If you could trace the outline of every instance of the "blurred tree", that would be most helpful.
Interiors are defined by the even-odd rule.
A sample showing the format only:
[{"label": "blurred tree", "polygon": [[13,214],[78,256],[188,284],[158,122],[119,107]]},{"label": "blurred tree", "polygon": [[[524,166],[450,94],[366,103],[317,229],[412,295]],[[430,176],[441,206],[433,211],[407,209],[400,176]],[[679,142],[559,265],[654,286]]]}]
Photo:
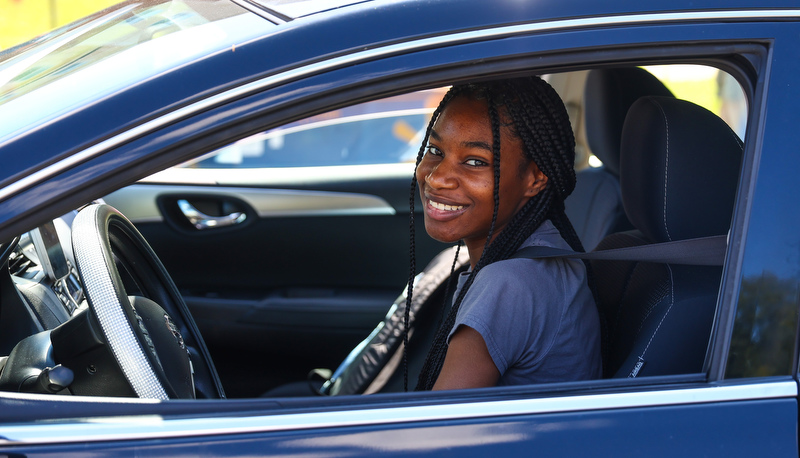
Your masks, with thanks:
[{"label": "blurred tree", "polygon": [[761,275],[743,279],[736,314],[736,323],[733,331],[726,377],[746,377],[786,375],[791,372],[795,343],[795,335],[798,324],[798,304],[800,304],[800,285],[795,278],[782,278],[770,272],[766,272]]}]

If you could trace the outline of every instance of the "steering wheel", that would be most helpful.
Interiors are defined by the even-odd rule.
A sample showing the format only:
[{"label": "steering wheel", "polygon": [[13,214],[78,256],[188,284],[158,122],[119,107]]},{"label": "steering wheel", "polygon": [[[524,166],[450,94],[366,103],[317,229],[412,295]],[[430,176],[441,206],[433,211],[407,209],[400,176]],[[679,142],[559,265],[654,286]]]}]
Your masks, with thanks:
[{"label": "steering wheel", "polygon": [[[72,237],[76,263],[91,313],[82,313],[87,317],[76,319],[69,337],[53,336],[55,356],[75,363],[76,380],[71,387],[75,394],[135,395],[139,397],[165,400],[172,398],[224,398],[224,392],[212,361],[197,327],[177,288],[159,259],[140,233],[119,211],[106,204],[93,204],[81,210],[73,222]],[[89,341],[103,339],[106,345],[76,344],[81,350],[56,346],[56,341]],[[102,347],[104,356],[97,356],[100,351],[84,349]],[[95,352],[95,359],[90,361],[84,355]],[[128,291],[135,291],[138,295],[129,297]],[[114,381],[122,377],[124,382]]]}]

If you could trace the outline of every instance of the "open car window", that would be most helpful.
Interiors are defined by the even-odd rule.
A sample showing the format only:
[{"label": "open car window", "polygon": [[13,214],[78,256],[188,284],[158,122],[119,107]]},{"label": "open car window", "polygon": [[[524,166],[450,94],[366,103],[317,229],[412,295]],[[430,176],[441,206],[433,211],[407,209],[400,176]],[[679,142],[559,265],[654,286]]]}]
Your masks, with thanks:
[{"label": "open car window", "polygon": [[[332,301],[314,298],[315,310],[300,305],[312,300],[303,295],[348,295],[344,290],[314,286],[331,280],[323,275],[318,279],[296,272],[305,282],[302,293],[283,270],[280,277],[286,280],[262,291],[250,286],[251,295],[282,298],[280,303],[253,301],[252,309],[239,300],[237,307],[227,302],[225,289],[213,289],[213,279],[193,280],[193,271],[184,267],[182,251],[194,251],[189,243],[174,241],[163,235],[163,225],[193,236],[216,233],[214,227],[196,229],[197,213],[206,215],[211,222],[239,214],[264,220],[264,228],[292,221],[297,233],[297,246],[313,237],[309,231],[317,223],[316,215],[326,211],[319,224],[348,220],[347,213],[358,214],[350,209],[325,205],[334,190],[338,197],[380,199],[391,212],[399,230],[379,239],[380,246],[396,245],[407,226],[408,185],[424,131],[434,109],[448,88],[444,87],[388,97],[329,111],[252,135],[148,178],[106,197],[108,203],[124,210],[145,232],[158,251],[165,251],[170,272],[182,279],[189,303],[207,335],[250,332],[239,325],[219,319],[219,311],[258,321],[283,339],[294,340],[268,324],[294,318],[312,323],[333,315],[348,316]],[[604,122],[604,118],[591,118],[586,111],[587,97],[598,98],[586,84],[593,70],[548,74],[543,77],[556,88],[568,109],[576,141],[576,164],[578,187],[566,203],[568,215],[587,249],[593,249],[606,235],[634,229],[618,199],[619,178],[613,170],[594,155],[587,134],[588,124]],[[638,67],[634,70],[647,73],[677,99],[685,100],[721,118],[735,136],[744,137],[748,108],[745,92],[735,77],[713,66],[677,64]],[[272,373],[267,384],[245,388],[243,392],[255,396],[291,382],[299,382],[318,365],[302,362],[311,355],[290,351],[282,356],[267,352],[265,357],[288,369],[285,377]],[[386,295],[375,294],[373,325],[384,326],[383,315],[398,308],[398,302],[390,309],[392,299],[403,291],[404,278],[400,273],[384,281]],[[345,359],[342,352],[370,346],[371,328],[366,314],[359,317],[365,321],[360,336],[353,328],[353,338],[323,363],[326,369],[334,370]],[[716,304],[712,299],[705,317],[706,339],[695,346],[700,363],[690,372],[701,372]],[[377,257],[365,256],[345,265],[352,271],[381,262]],[[295,247],[295,251],[325,263],[327,249],[310,242],[316,254]],[[420,253],[420,269],[445,247],[436,245]],[[283,198],[280,192],[298,193],[317,203],[313,205]],[[396,373],[380,390],[391,392],[402,389]],[[738,169],[741,155],[730,157],[728,167]],[[257,341],[273,343],[272,337],[252,336]],[[233,226],[250,222],[227,219]],[[732,188],[727,197],[730,203],[736,194]],[[593,187],[600,176],[604,181],[601,187]],[[167,197],[185,192],[187,198]],[[184,208],[192,208],[196,216],[190,216]],[[428,237],[420,230],[420,244]],[[617,189],[606,195],[609,184]],[[325,264],[332,268],[340,260]],[[388,195],[393,186],[399,191]]]},{"label": "open car window", "polygon": [[283,167],[308,167],[407,163],[415,161],[424,128],[445,90],[427,90],[365,103],[318,115],[249,137],[182,165],[188,168],[260,168]]},{"label": "open car window", "polygon": [[[347,107],[301,120],[248,137],[180,165],[179,168],[200,169],[259,169],[391,164],[414,162],[427,121],[447,88],[440,88],[391,97]],[[736,79],[726,72],[710,66],[678,64],[674,65],[655,65],[641,67],[654,75],[679,98],[693,102],[717,114],[743,139],[747,121],[747,101],[744,92]],[[545,75],[545,79],[555,86],[565,101],[576,135],[576,171],[588,167],[599,167],[603,164],[592,152],[586,141],[585,122],[583,118],[583,85],[587,71],[574,73]],[[175,180],[181,180],[193,176],[191,172],[175,172]],[[151,180],[170,182],[170,178],[162,172]],[[194,176],[202,183],[207,173],[198,172]],[[237,173],[223,172],[223,176],[236,180]],[[242,172],[239,176],[251,176],[252,172]]]}]

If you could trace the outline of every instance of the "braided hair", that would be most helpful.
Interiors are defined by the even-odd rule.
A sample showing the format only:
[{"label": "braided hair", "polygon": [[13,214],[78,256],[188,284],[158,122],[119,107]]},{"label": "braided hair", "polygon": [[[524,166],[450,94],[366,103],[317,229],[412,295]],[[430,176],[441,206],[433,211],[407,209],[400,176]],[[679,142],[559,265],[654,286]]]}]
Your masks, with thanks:
[{"label": "braided hair", "polygon": [[[565,106],[553,88],[538,76],[458,85],[450,89],[434,112],[428,125],[416,161],[417,168],[424,155],[433,125],[447,105],[457,96],[486,101],[493,138],[492,148],[494,175],[494,209],[491,224],[483,251],[437,331],[419,377],[417,390],[431,390],[441,370],[447,350],[447,338],[455,322],[457,312],[477,273],[488,264],[510,258],[521,245],[545,220],[550,220],[573,250],[584,251],[581,243],[564,210],[564,200],[574,190],[576,179],[574,168],[574,137]],[[494,233],[500,200],[500,128],[508,128],[511,134],[521,140],[525,157],[524,166],[532,160],[548,179],[543,189],[529,200],[512,218],[506,227],[495,237]],[[410,218],[411,261],[407,295],[404,343],[407,347],[408,313],[413,292],[413,279],[416,269],[414,248],[414,205],[417,185],[416,171],[411,183]],[[405,363],[405,385],[407,390],[407,363]]]}]

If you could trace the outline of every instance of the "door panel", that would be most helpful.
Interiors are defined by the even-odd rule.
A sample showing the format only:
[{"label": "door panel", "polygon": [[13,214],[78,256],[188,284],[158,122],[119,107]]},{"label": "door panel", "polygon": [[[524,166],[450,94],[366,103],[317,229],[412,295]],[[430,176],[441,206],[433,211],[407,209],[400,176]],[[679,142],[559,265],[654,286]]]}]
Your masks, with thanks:
[{"label": "door panel", "polygon": [[[134,184],[104,198],[132,220],[152,246],[179,287],[206,340],[226,388],[234,396],[256,396],[278,384],[303,379],[312,368],[335,368],[355,345],[365,338],[386,313],[392,302],[403,290],[409,274],[408,208],[397,208],[388,202],[408,204],[410,175],[378,182],[373,178],[363,184],[350,178],[316,183],[302,190],[252,187]],[[197,230],[177,206],[181,199],[189,202],[210,216],[221,217],[238,211],[247,216],[240,223]],[[425,232],[422,214],[416,216],[417,271],[446,246],[430,239]]]}]

